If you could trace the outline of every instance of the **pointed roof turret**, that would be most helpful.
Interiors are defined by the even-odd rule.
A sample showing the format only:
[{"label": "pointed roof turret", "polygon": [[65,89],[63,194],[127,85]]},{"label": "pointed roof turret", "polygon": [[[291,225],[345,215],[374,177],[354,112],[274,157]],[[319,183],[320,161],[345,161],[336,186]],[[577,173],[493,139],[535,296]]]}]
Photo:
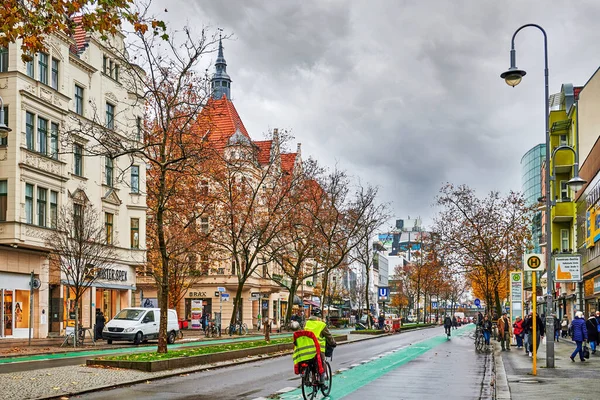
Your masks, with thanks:
[{"label": "pointed roof turret", "polygon": [[223,50],[222,39],[220,34],[219,40],[219,44],[218,55],[215,64],[215,72],[212,78],[213,99],[220,99],[224,96],[229,99],[231,99],[230,95],[231,81],[229,76],[226,71],[227,64],[224,57]]}]

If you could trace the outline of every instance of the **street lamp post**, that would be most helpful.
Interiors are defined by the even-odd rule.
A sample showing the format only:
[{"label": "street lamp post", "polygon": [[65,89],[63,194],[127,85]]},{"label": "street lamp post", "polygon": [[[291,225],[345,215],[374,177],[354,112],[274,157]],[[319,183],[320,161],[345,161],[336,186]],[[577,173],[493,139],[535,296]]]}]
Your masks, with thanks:
[{"label": "street lamp post", "polygon": [[[510,68],[500,75],[508,85],[514,87],[520,83],[526,72],[517,68],[516,64],[515,37],[523,28],[532,27],[539,29],[542,33],[544,38],[544,56],[545,66],[544,70],[545,84],[544,111],[545,109],[545,142],[546,146],[545,191],[546,254],[547,282],[547,312],[545,324],[546,324],[546,368],[555,368],[554,349],[554,318],[553,314],[554,310],[553,305],[554,281],[552,266],[551,242],[552,238],[551,233],[551,208],[552,204],[551,193],[551,179],[554,179],[555,173],[551,174],[550,165],[552,158],[558,150],[565,149],[569,149],[575,153],[574,177],[566,183],[574,190],[577,191],[587,182],[579,177],[578,168],[578,153],[571,146],[559,146],[551,154],[550,145],[549,118],[550,109],[549,100],[549,85],[547,35],[544,29],[540,26],[536,24],[526,24],[517,29],[512,36],[510,55]],[[534,288],[534,295],[537,296],[537,288]]]},{"label": "street lamp post", "polygon": [[[545,140],[546,146],[545,191],[546,253],[547,283],[547,307],[548,311],[546,317],[546,364],[547,368],[554,368],[554,321],[552,313],[553,311],[553,287],[554,285],[553,272],[551,268],[551,250],[549,249],[551,238],[551,215],[550,180],[550,146],[549,123],[549,84],[547,38],[545,30],[540,26],[536,24],[526,24],[517,29],[514,33],[511,40],[510,61],[510,66],[509,70],[501,74],[501,78],[505,79],[506,83],[513,87],[519,84],[526,72],[517,68],[516,63],[515,38],[518,33],[523,29],[529,27],[533,27],[538,29],[542,32],[544,40],[544,56],[545,66],[544,70],[545,84],[544,109],[545,113]],[[537,295],[537,288],[533,288],[535,297]]]}]

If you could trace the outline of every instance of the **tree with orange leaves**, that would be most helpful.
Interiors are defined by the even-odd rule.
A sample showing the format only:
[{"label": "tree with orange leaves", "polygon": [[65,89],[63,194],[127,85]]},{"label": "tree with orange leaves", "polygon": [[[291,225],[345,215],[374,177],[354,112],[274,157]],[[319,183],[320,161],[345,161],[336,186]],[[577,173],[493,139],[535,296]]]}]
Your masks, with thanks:
[{"label": "tree with orange leaves", "polygon": [[501,302],[507,295],[508,272],[511,266],[519,265],[530,235],[529,227],[532,215],[532,209],[527,207],[522,194],[511,192],[505,197],[494,191],[484,198],[477,197],[474,190],[465,185],[456,187],[451,184],[446,184],[440,190],[435,202],[441,209],[435,218],[434,233],[439,239],[446,264],[462,269],[471,284],[475,293],[485,300],[486,306],[490,309],[494,306],[497,313],[501,313]]}]

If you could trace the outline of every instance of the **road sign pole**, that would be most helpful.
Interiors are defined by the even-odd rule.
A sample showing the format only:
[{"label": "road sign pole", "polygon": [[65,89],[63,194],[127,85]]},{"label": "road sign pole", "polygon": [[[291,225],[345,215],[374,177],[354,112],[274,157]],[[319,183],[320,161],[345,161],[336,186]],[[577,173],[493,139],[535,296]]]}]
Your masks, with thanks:
[{"label": "road sign pole", "polygon": [[532,342],[531,340],[532,346],[533,359],[532,370],[532,375],[536,376],[537,374],[536,356],[537,356],[537,310],[537,281],[536,283],[537,273],[534,271],[532,271],[532,284],[533,292],[532,299],[533,317]]}]

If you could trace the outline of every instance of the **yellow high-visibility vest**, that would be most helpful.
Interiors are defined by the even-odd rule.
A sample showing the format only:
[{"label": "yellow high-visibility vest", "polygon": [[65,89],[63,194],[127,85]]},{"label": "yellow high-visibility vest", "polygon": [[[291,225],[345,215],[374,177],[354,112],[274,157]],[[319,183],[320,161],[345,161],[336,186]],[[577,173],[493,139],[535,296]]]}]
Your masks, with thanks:
[{"label": "yellow high-visibility vest", "polygon": [[304,336],[296,338],[296,344],[294,348],[293,359],[295,364],[305,361],[313,359],[317,355],[315,343],[312,338]]},{"label": "yellow high-visibility vest", "polygon": [[312,320],[308,319],[306,323],[304,330],[313,332],[315,336],[318,340],[321,348],[321,352],[325,352],[326,341],[324,337],[321,337],[321,333],[326,326],[324,322],[316,320]]}]

